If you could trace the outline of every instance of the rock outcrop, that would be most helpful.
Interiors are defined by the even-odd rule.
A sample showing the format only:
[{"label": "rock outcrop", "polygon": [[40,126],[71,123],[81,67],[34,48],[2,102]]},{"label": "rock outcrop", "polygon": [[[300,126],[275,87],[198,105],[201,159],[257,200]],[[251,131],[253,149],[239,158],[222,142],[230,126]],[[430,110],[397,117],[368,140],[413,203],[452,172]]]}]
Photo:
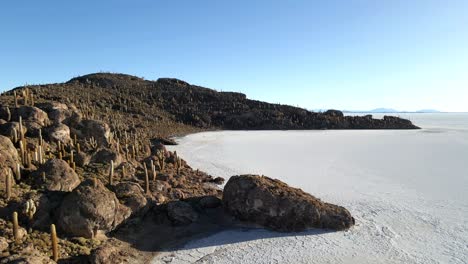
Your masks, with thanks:
[{"label": "rock outcrop", "polygon": [[130,216],[131,212],[129,208],[120,204],[114,193],[107,189],[101,181],[97,180],[88,180],[81,183],[75,190],[65,197],[63,202],[60,206],[58,220],[58,226],[65,234],[73,236],[79,236],[87,238],[93,238],[101,232],[105,233],[114,229]]},{"label": "rock outcrop", "polygon": [[[70,192],[80,184],[80,180],[78,176],[74,170],[70,167],[66,161],[58,159],[51,159],[41,166],[38,170],[33,173],[35,178],[38,185],[44,186],[45,189],[49,191],[55,191]],[[40,177],[44,174],[45,176],[45,181]]]},{"label": "rock outcrop", "polygon": [[231,214],[241,220],[254,223],[278,231],[301,231],[310,228],[323,228],[337,230],[344,230],[354,225],[354,219],[348,211],[343,207],[323,202],[311,195],[306,193],[299,189],[293,188],[282,182],[263,176],[245,175],[231,177],[224,188],[223,199],[223,204],[226,210]]},{"label": "rock outcrop", "polygon": [[17,150],[9,138],[4,136],[0,135],[0,169],[8,167],[14,170],[16,167],[16,165],[20,163],[20,159]]}]

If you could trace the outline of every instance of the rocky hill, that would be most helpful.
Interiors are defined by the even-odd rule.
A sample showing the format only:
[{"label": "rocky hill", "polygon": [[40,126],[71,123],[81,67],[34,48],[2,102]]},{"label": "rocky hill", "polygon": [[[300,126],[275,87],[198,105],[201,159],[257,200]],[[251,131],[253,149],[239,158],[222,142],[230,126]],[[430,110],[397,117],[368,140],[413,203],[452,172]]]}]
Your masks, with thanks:
[{"label": "rocky hill", "polygon": [[155,81],[149,81],[133,76],[121,74],[97,73],[74,78],[65,83],[34,86],[29,87],[37,96],[38,102],[42,100],[52,100],[71,103],[88,108],[96,115],[112,113],[120,116],[129,114],[122,123],[129,124],[147,122],[154,122],[164,126],[156,130],[161,134],[166,135],[210,129],[227,129],[231,130],[286,129],[413,129],[418,128],[407,120],[394,117],[386,117],[382,119],[374,119],[370,116],[359,117],[343,116],[342,112],[334,110],[321,113],[311,112],[304,109],[286,105],[274,104],[248,99],[245,94],[230,92],[220,92],[199,86],[191,85],[186,82],[176,79],[162,78]]},{"label": "rocky hill", "polygon": [[[174,79],[160,79],[152,82],[124,74],[92,74],[72,79],[65,83],[19,87],[0,96],[0,263],[148,263],[158,250],[182,243],[191,237],[239,224],[243,221],[282,231],[298,231],[313,227],[343,230],[354,225],[355,220],[345,208],[323,202],[313,196],[266,177],[247,175],[232,178],[224,195],[220,186],[224,180],[193,169],[175,152],[167,151],[164,145],[173,143],[168,136],[215,129],[306,129],[417,128],[407,120],[391,117],[378,120],[369,117],[346,117],[339,111],[330,110],[324,113],[314,113],[295,107],[271,104],[247,99],[244,94],[219,92]],[[284,208],[277,208],[278,200],[287,201]],[[250,192],[258,193],[254,201],[250,201]],[[288,212],[281,218],[274,212],[279,211]],[[260,211],[252,215],[251,209]],[[253,204],[253,209],[243,204]]]}]

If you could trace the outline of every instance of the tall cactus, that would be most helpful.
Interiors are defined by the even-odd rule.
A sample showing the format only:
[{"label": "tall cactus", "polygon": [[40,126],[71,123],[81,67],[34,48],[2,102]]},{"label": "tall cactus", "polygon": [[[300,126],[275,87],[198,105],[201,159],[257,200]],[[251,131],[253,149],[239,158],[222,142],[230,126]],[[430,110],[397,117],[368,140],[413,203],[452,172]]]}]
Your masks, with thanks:
[{"label": "tall cactus", "polygon": [[18,218],[18,214],[15,210],[12,215],[13,229],[13,235],[15,242],[18,242],[19,240],[19,227]]},{"label": "tall cactus", "polygon": [[56,230],[56,228],[54,224],[51,224],[50,229],[51,233],[52,251],[52,259],[56,262],[57,262],[59,258],[58,245],[58,240]]}]

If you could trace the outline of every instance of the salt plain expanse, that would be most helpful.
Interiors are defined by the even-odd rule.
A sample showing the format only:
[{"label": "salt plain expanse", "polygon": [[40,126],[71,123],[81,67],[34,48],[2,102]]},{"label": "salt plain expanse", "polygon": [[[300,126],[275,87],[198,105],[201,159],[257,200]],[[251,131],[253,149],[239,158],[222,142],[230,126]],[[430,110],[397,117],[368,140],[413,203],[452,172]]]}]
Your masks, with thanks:
[{"label": "salt plain expanse", "polygon": [[228,177],[235,174],[256,173],[280,179],[295,187],[299,187],[323,200],[345,206],[356,219],[356,226],[345,232],[325,232],[317,229],[299,233],[278,233],[262,229],[246,230],[228,230],[189,243],[177,251],[162,253],[152,263],[468,263],[468,114],[410,114],[411,121],[425,129],[419,130],[277,131],[230,131],[193,134],[178,140],[181,144],[173,148],[192,166],[216,176]]}]

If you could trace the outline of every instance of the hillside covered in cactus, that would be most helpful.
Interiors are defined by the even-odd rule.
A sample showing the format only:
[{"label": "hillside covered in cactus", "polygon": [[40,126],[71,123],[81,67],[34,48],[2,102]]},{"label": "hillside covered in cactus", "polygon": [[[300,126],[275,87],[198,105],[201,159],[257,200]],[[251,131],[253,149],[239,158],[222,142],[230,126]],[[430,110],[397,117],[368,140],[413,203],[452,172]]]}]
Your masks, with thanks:
[{"label": "hillside covered in cactus", "polygon": [[384,119],[373,119],[369,116],[361,117],[344,116],[340,111],[330,111],[323,113],[312,112],[301,108],[286,105],[274,104],[248,99],[245,94],[230,92],[219,92],[215,90],[193,85],[181,80],[166,78],[161,78],[156,81],[149,81],[131,75],[103,73],[97,73],[74,78],[65,83],[33,86],[28,87],[34,92],[38,100],[51,100],[72,103],[87,115],[99,117],[104,116],[109,119],[118,120],[122,117],[124,123],[128,122],[132,124],[140,121],[156,123],[158,133],[170,135],[189,130],[212,129],[228,129],[232,130],[245,129],[406,129],[417,128],[410,121],[394,117],[388,117]]},{"label": "hillside covered in cactus", "polygon": [[[247,99],[244,94],[217,91],[192,85],[176,79],[162,79],[151,81],[128,75],[100,73],[74,78],[65,83],[20,87],[0,95],[0,263],[31,263],[107,263],[110,258],[116,263],[147,263],[158,249],[179,243],[196,234],[215,230],[234,223],[239,219],[256,223],[282,231],[302,230],[311,227],[325,227],[338,230],[346,229],[354,224],[354,219],[346,209],[321,201],[310,195],[294,189],[281,182],[249,176],[235,179],[248,185],[271,186],[269,190],[259,190],[259,196],[271,197],[264,204],[276,204],[276,198],[268,196],[268,192],[283,197],[289,193],[288,208],[280,209],[289,212],[288,221],[277,220],[275,225],[271,226],[271,216],[259,214],[253,215],[242,211],[245,200],[234,194],[243,193],[242,184],[230,184],[232,195],[224,195],[221,186],[224,180],[193,169],[175,152],[167,151],[165,145],[175,143],[168,137],[207,130],[225,129],[417,129],[410,121],[394,117],[378,120],[371,117],[346,117],[339,111],[331,110],[324,113],[316,113],[295,107],[266,103]],[[318,212],[328,217],[320,219],[308,212]],[[299,201],[308,206],[299,208],[294,206]],[[231,204],[232,208],[223,208],[222,204]],[[225,214],[226,209],[233,215]]]}]

